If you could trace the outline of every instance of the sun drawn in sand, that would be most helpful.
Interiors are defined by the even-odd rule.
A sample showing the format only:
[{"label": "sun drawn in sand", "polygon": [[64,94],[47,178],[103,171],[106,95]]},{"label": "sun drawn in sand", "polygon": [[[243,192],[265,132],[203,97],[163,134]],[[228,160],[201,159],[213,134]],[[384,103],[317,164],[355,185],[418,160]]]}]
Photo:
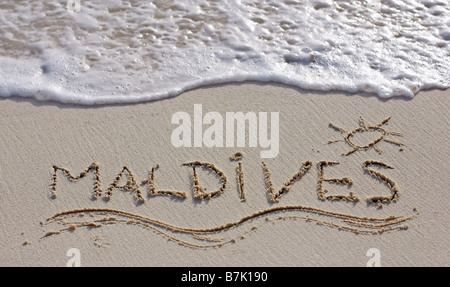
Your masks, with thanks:
[{"label": "sun drawn in sand", "polygon": [[[329,126],[337,131],[341,132],[344,136],[344,140],[339,140],[329,141],[328,144],[345,141],[352,148],[347,152],[342,155],[347,156],[357,151],[362,150],[367,150],[371,148],[375,149],[379,154],[383,154],[382,153],[381,149],[376,145],[383,141],[399,146],[403,146],[404,144],[398,141],[388,138],[388,136],[395,136],[402,137],[403,135],[397,132],[388,131],[384,126],[388,123],[391,117],[387,118],[380,123],[374,126],[366,124],[363,118],[360,117],[359,127],[349,132],[342,128],[334,124],[330,123]],[[378,137],[366,144],[358,144],[353,141],[355,136],[359,134],[363,134],[372,133]]]}]

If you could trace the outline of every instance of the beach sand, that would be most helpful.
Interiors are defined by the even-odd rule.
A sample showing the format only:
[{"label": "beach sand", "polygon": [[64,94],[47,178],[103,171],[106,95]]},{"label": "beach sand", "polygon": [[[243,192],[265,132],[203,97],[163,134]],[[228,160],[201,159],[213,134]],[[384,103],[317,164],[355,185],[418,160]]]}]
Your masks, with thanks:
[{"label": "beach sand", "polygon": [[[81,266],[365,266],[371,258],[366,252],[371,248],[379,249],[381,266],[449,266],[449,216],[448,212],[450,109],[449,90],[422,91],[412,99],[396,98],[385,100],[370,95],[312,92],[275,84],[243,83],[200,88],[166,100],[131,105],[79,106],[14,97],[0,100],[0,239],[0,266],[67,266],[69,248],[79,249]],[[279,155],[272,159],[260,159],[261,147],[208,148],[204,147],[173,147],[170,136],[177,125],[170,124],[172,115],[180,111],[193,115],[194,104],[202,104],[204,113],[214,111],[223,115],[227,112],[279,112]],[[212,164],[223,173],[222,179],[210,169],[197,167],[196,172],[201,186],[207,187],[206,192],[218,189],[226,177],[226,187],[223,193],[211,199],[194,199],[193,168],[182,164],[195,161]],[[304,162],[308,168],[275,203],[269,195],[262,161],[268,169],[275,193],[301,169]],[[156,165],[153,174],[154,191],[166,190],[184,193],[185,199],[169,195],[149,195],[151,172]],[[398,193],[398,201],[377,205],[366,201],[375,196],[389,197]],[[114,188],[110,200],[105,199],[108,188],[123,169],[116,186],[124,186],[129,178],[128,190]],[[359,149],[345,156],[353,147],[344,139],[353,131],[351,138],[361,146],[374,142],[368,149]],[[320,200],[319,196],[348,196],[351,192],[358,201]],[[243,173],[245,201],[241,201],[240,186],[236,169],[240,161]],[[72,182],[65,176],[64,169],[75,176],[92,167],[83,179]],[[350,178],[352,185],[326,181],[331,178]],[[243,158],[238,162],[228,158],[236,152],[243,152]],[[101,197],[94,197],[94,183],[100,183]],[[319,165],[321,161],[338,163]],[[376,143],[383,131],[388,132]],[[296,206],[292,210],[281,207]],[[96,169],[100,180],[96,181]]]}]

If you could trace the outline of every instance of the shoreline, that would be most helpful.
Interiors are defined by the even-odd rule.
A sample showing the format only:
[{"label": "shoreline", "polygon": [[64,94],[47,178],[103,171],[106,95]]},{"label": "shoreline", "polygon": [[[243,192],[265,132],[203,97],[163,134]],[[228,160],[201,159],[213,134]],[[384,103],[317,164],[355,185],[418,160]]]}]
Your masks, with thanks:
[{"label": "shoreline", "polygon": [[423,89],[416,93],[414,97],[402,96],[381,97],[374,93],[362,92],[359,91],[355,92],[351,92],[340,90],[329,90],[327,91],[323,90],[305,89],[297,86],[275,81],[266,81],[245,80],[241,81],[226,81],[222,83],[218,83],[206,84],[192,87],[172,95],[154,99],[131,102],[107,103],[88,104],[78,103],[67,103],[51,99],[38,99],[34,97],[15,95],[5,97],[0,95],[0,100],[8,100],[19,101],[22,99],[38,103],[44,103],[67,106],[90,107],[107,107],[112,106],[133,105],[146,104],[154,102],[164,101],[173,99],[188,93],[194,92],[197,90],[226,87],[229,86],[255,85],[256,86],[270,86],[291,89],[303,94],[314,94],[318,95],[339,94],[351,97],[352,96],[373,97],[377,98],[381,101],[400,100],[402,99],[407,100],[412,100],[418,95],[431,92],[444,92],[450,89],[450,88],[437,88]]}]

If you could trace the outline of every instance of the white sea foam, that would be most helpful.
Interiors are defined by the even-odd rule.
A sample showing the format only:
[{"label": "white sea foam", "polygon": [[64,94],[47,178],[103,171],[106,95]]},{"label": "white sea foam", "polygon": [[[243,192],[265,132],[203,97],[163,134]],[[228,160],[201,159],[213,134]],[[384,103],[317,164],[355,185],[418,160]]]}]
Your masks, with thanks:
[{"label": "white sea foam", "polygon": [[80,13],[67,10],[67,0],[2,0],[0,4],[0,96],[27,96],[70,103],[94,104],[142,101],[168,97],[202,85],[247,80],[282,82],[302,88],[322,91],[337,90],[351,92],[369,92],[385,98],[398,95],[411,97],[422,89],[450,87],[450,7],[447,0],[335,0],[272,0],[232,0],[228,1],[206,0],[172,0],[142,1],[102,0],[80,1]]}]

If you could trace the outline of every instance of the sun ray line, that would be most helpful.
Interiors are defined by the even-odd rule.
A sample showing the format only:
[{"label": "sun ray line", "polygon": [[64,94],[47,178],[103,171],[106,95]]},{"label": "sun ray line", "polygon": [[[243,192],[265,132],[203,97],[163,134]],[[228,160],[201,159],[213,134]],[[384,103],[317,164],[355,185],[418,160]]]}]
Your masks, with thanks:
[{"label": "sun ray line", "polygon": [[391,118],[392,117],[389,117],[387,118],[381,122],[381,123],[376,126],[379,127],[380,127],[388,123]]},{"label": "sun ray line", "polygon": [[374,148],[380,155],[383,154],[382,150],[375,146],[373,146]]},{"label": "sun ray line", "polygon": [[357,151],[358,149],[359,151],[359,148],[355,148],[349,151],[345,154],[342,155],[347,156]]},{"label": "sun ray line", "polygon": [[403,146],[404,144],[400,142],[393,140],[385,138],[384,137],[383,141],[394,144],[399,146]]},{"label": "sun ray line", "polygon": [[339,142],[344,142],[344,140],[331,140],[326,143],[327,144],[331,144]]},{"label": "sun ray line", "polygon": [[329,123],[329,126],[334,129],[342,133],[348,133],[346,130],[332,123]]},{"label": "sun ray line", "polygon": [[365,131],[367,131],[367,127],[363,118],[360,116],[359,120],[360,118],[360,127]]},{"label": "sun ray line", "polygon": [[396,132],[386,132],[386,134],[391,135],[403,137],[404,135],[400,133]]}]

